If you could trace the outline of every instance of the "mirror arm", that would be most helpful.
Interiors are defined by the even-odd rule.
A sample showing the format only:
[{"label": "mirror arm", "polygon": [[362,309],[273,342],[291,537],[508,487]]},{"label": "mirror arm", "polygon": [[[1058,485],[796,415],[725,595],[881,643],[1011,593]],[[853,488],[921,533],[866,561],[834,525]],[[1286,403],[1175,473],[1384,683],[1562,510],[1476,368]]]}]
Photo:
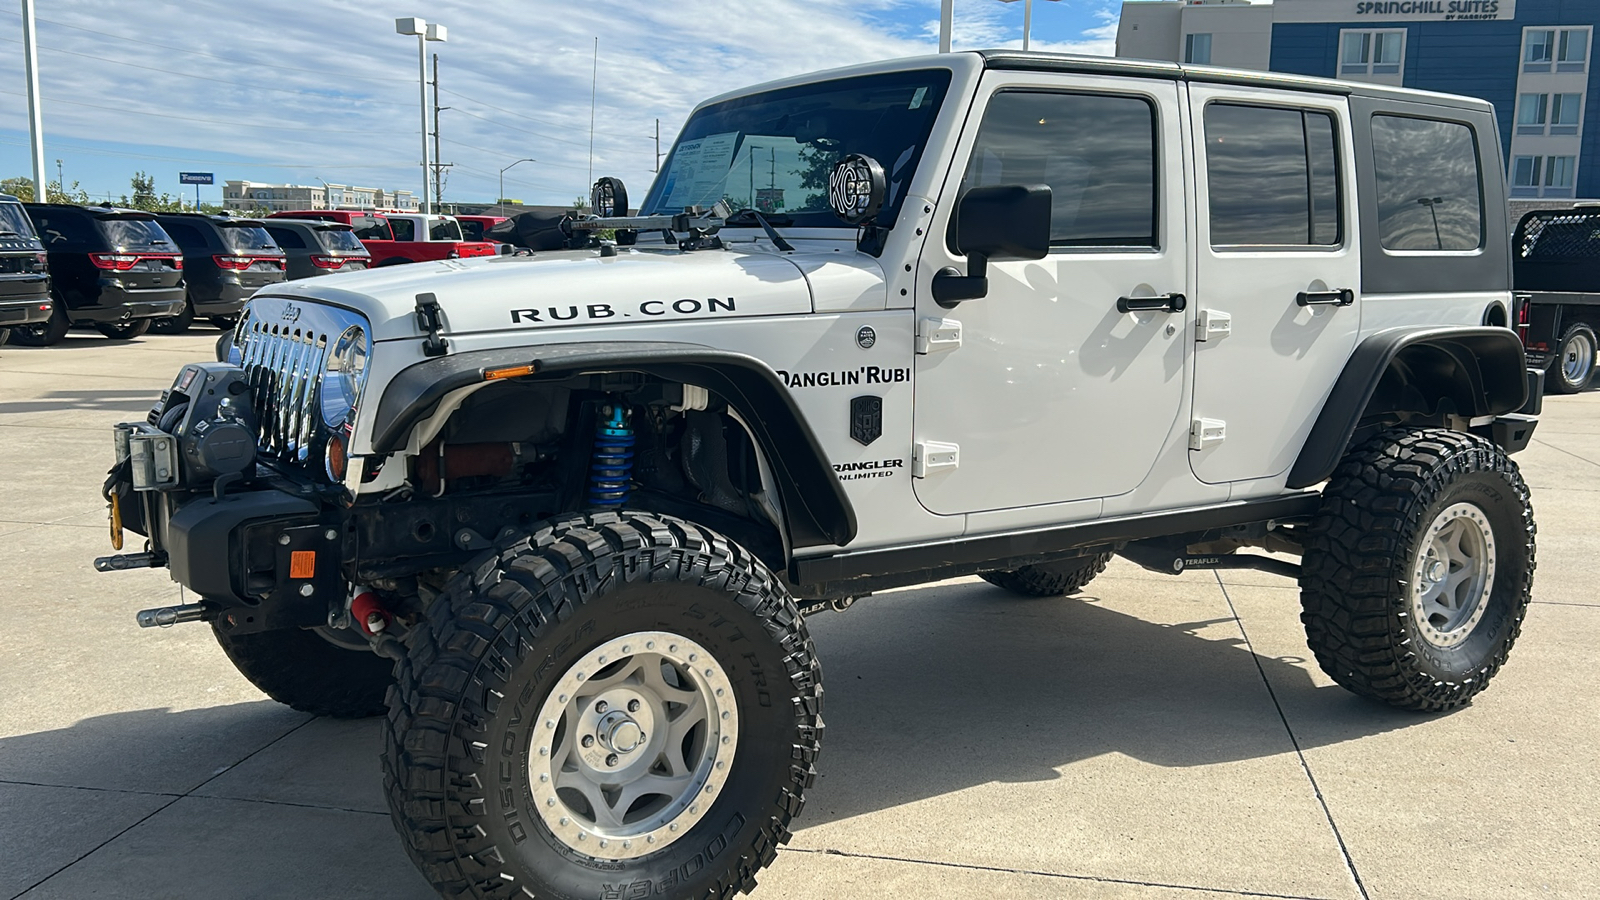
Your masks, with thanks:
[{"label": "mirror arm", "polygon": [[988,290],[987,267],[987,256],[976,252],[968,253],[968,272],[964,275],[953,267],[947,267],[936,273],[931,283],[931,293],[936,303],[943,308],[952,309],[964,301],[984,298]]}]

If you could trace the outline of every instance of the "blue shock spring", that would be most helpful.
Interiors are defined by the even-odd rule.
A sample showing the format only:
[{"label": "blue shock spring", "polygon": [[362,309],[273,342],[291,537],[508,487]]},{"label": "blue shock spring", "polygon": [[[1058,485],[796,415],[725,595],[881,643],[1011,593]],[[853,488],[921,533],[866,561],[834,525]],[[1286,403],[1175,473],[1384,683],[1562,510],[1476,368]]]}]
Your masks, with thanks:
[{"label": "blue shock spring", "polygon": [[625,408],[621,405],[604,408],[596,421],[595,442],[589,479],[588,500],[590,506],[602,508],[619,508],[627,502],[633,464],[635,437]]}]

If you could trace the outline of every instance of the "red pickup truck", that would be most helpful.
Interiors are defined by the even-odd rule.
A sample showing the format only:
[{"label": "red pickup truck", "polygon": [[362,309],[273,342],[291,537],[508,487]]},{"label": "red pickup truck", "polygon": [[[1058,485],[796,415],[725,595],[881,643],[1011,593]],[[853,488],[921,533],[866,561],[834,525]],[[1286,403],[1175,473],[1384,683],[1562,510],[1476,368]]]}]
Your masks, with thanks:
[{"label": "red pickup truck", "polygon": [[340,222],[351,226],[370,254],[374,267],[424,261],[497,255],[497,246],[490,242],[463,240],[459,225],[449,216],[414,214],[386,214],[347,210],[300,210],[273,212],[269,218],[315,219]]}]

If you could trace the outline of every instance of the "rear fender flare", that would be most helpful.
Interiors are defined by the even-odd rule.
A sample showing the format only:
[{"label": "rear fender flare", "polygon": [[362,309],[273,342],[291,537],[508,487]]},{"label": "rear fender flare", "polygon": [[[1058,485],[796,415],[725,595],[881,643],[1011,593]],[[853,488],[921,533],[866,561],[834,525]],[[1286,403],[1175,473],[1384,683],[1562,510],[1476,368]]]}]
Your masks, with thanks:
[{"label": "rear fender flare", "polygon": [[774,370],[756,357],[695,344],[670,342],[584,342],[457,353],[410,365],[391,380],[376,405],[372,433],[372,452],[385,455],[404,448],[413,428],[433,414],[452,392],[486,382],[485,371],[531,365],[536,375],[635,372],[705,388],[727,400],[738,412],[767,459],[779,488],[790,548],[850,543],[858,532],[855,513],[820,443]]},{"label": "rear fender flare", "polygon": [[1362,340],[1346,363],[1288,476],[1287,487],[1304,489],[1330,477],[1363,419],[1372,412],[1399,411],[1433,414],[1448,400],[1457,415],[1475,418],[1501,415],[1522,409],[1527,399],[1526,359],[1520,338],[1507,327],[1394,327],[1374,333]]}]

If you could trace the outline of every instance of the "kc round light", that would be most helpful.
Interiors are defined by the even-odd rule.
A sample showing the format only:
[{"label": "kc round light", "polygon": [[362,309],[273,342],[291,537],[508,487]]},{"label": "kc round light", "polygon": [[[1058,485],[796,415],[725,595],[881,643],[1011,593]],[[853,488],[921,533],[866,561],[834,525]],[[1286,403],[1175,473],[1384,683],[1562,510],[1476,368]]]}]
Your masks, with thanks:
[{"label": "kc round light", "polygon": [[342,425],[359,398],[364,381],[369,350],[369,341],[363,327],[352,325],[339,336],[329,354],[321,385],[321,403],[324,422],[331,428]]}]

